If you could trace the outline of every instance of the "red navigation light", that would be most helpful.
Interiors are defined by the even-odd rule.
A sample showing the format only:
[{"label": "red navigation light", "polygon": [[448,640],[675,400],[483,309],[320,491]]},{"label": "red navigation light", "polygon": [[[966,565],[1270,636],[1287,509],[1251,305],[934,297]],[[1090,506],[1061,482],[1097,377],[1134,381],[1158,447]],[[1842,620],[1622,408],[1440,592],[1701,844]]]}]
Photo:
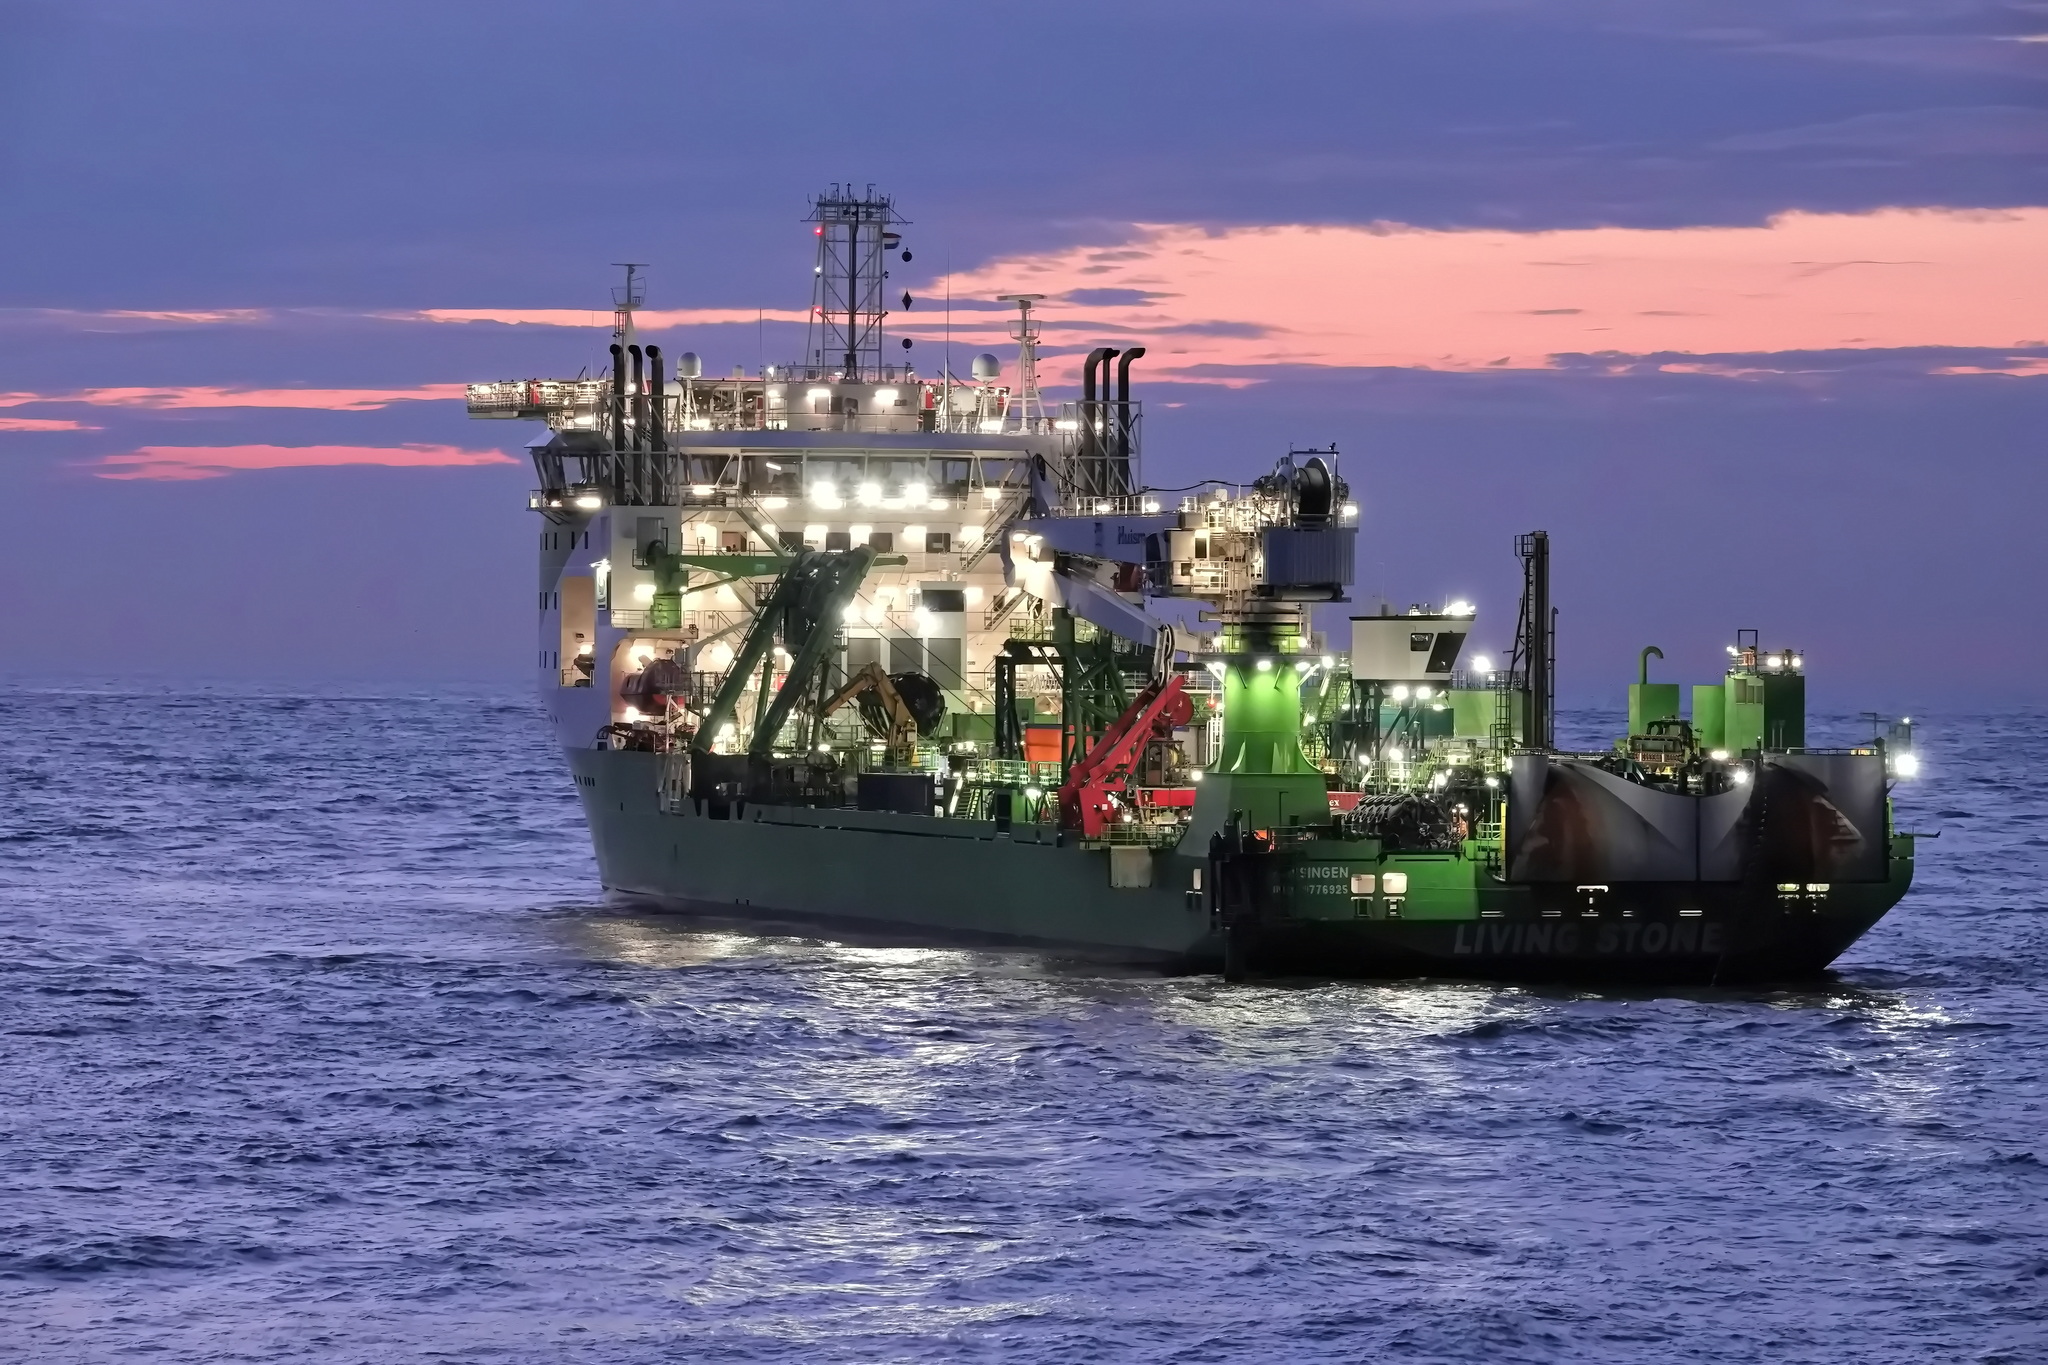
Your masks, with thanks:
[{"label": "red navigation light", "polygon": [[822,225],[814,226],[814,235],[822,235]]}]

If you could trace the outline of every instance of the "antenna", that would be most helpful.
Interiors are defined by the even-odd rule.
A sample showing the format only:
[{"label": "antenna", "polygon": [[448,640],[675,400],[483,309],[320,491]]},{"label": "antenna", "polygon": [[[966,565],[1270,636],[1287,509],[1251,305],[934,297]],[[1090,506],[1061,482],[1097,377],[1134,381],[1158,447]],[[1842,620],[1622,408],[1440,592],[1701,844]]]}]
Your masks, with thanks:
[{"label": "antenna", "polygon": [[883,323],[887,315],[883,288],[887,252],[901,241],[894,228],[905,221],[895,215],[891,196],[876,193],[871,184],[858,196],[852,186],[835,183],[815,200],[807,221],[813,223],[817,242],[813,305],[808,323],[806,349],[809,362],[821,368],[839,367],[848,381],[860,382],[870,371],[879,380],[882,376]]},{"label": "antenna", "polygon": [[[1020,310],[1020,317],[1010,328],[1011,335],[1018,340],[1019,399],[1016,405],[1020,432],[1031,432],[1044,422],[1043,404],[1039,394],[1036,373],[1036,348],[1041,332],[1031,313],[1033,303],[1043,299],[1045,294],[1020,294],[998,296],[998,301],[1016,302]],[[1036,422],[1032,416],[1036,409]]]},{"label": "antenna", "polygon": [[635,337],[632,313],[644,304],[645,279],[639,278],[637,272],[648,267],[647,263],[613,262],[613,266],[625,268],[625,283],[612,289],[615,306],[614,340],[622,347],[633,344]]}]

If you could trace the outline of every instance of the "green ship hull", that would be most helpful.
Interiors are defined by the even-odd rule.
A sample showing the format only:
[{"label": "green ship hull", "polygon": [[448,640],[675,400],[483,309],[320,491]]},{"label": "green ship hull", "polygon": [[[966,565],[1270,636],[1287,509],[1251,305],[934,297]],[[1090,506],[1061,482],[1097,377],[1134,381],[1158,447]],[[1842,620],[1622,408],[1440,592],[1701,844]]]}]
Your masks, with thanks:
[{"label": "green ship hull", "polygon": [[[1425,977],[1536,982],[1729,985],[1797,981],[1823,972],[1906,894],[1914,865],[1911,835],[1891,836],[1886,881],[1815,886],[1744,883],[1614,884],[1598,888],[1508,884],[1485,847],[1428,854],[1383,852],[1373,840],[1316,840],[1296,856],[1274,853],[1260,874],[1270,891],[1250,917],[1219,903],[1215,860],[1193,828],[1176,848],[1090,846],[1055,828],[844,809],[742,804],[716,818],[688,802],[664,801],[661,755],[625,751],[569,750],[605,888],[623,898],[678,913],[852,935],[883,933],[945,944],[1011,945],[1169,970],[1380,979]],[[1353,895],[1354,877],[1367,873],[1382,887],[1390,871],[1407,877],[1404,896]]]}]

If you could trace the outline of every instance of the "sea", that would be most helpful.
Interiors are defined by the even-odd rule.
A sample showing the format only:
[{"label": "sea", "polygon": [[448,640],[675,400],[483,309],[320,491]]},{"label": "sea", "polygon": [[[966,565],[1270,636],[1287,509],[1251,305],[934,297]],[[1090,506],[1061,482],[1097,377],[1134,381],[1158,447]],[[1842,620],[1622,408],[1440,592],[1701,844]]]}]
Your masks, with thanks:
[{"label": "sea", "polygon": [[[2048,1354],[2048,713],[1918,715],[1923,775],[1895,792],[1899,825],[1923,833],[1916,890],[1824,979],[1775,990],[1574,990],[1452,982],[1218,981],[994,951],[752,934],[608,903],[599,886],[571,784],[523,690],[65,684],[0,688],[0,1360],[58,1362],[2041,1362]],[[1615,718],[1571,713],[1565,730],[1596,740]]]}]

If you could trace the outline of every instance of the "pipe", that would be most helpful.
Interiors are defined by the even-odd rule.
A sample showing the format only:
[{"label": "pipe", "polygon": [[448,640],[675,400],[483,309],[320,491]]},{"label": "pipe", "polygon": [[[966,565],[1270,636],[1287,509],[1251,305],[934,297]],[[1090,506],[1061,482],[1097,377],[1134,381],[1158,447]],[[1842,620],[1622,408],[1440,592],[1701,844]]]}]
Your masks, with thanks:
[{"label": "pipe", "polygon": [[1117,446],[1115,457],[1122,486],[1118,491],[1127,494],[1134,490],[1130,417],[1130,397],[1129,374],[1131,365],[1146,354],[1146,347],[1138,346],[1124,351],[1117,365],[1117,391],[1116,404],[1117,426]]},{"label": "pipe", "polygon": [[1097,414],[1100,431],[1097,450],[1098,461],[1096,486],[1093,491],[1100,494],[1113,494],[1117,492],[1114,468],[1116,450],[1112,402],[1112,362],[1120,352],[1113,348],[1104,348],[1099,384],[1101,403]]},{"label": "pipe", "polygon": [[644,498],[645,490],[645,460],[646,406],[642,348],[637,344],[628,344],[627,349],[631,364],[631,412],[633,432],[632,455],[632,485],[636,502]]},{"label": "pipe", "polygon": [[613,342],[609,348],[612,360],[612,388],[610,404],[611,445],[612,449],[612,489],[614,500],[622,500],[623,489],[622,464],[620,457],[625,437],[625,351],[619,343]]},{"label": "pipe", "polygon": [[1650,656],[1654,655],[1661,660],[1665,657],[1661,649],[1653,645],[1644,648],[1639,655],[1639,684],[1645,685],[1649,684],[1648,663]]},{"label": "pipe", "polygon": [[1084,362],[1084,371],[1082,379],[1082,402],[1086,404],[1096,402],[1096,369],[1104,362],[1105,358],[1116,353],[1108,348],[1098,347],[1089,353]]},{"label": "pipe", "polygon": [[651,344],[644,349],[648,364],[650,395],[649,447],[652,452],[653,503],[664,504],[669,500],[669,474],[665,427],[665,386],[661,349]]},{"label": "pipe", "polygon": [[1083,434],[1081,458],[1077,463],[1082,487],[1076,491],[1095,494],[1101,491],[1093,482],[1095,463],[1101,452],[1101,434],[1097,428],[1099,413],[1096,376],[1098,367],[1102,369],[1106,387],[1109,358],[1117,353],[1109,348],[1099,346],[1086,355],[1082,380],[1081,429]]}]

